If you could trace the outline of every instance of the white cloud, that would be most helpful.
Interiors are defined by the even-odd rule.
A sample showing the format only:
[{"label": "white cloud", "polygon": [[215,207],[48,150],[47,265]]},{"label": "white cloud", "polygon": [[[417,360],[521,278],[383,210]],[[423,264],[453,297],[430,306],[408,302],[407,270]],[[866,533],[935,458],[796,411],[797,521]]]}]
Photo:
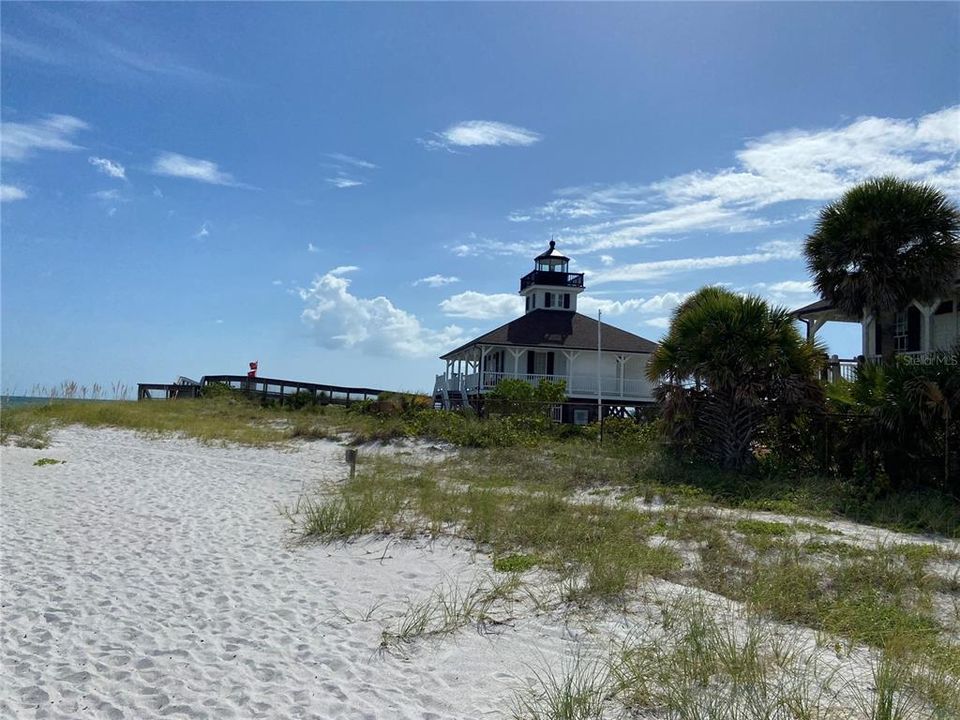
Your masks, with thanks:
[{"label": "white cloud", "polygon": [[368,161],[341,153],[330,153],[326,156],[340,163],[344,163],[356,167],[363,169],[377,169],[378,165]]},{"label": "white cloud", "polygon": [[436,274],[416,280],[413,284],[414,286],[425,285],[435,288],[459,282],[460,278],[453,276],[446,276],[439,274]]},{"label": "white cloud", "polygon": [[346,265],[338,266],[330,270],[329,270],[327,274],[337,276],[355,272],[360,270],[359,266]]},{"label": "white cloud", "polygon": [[630,264],[589,273],[590,284],[596,285],[608,282],[639,281],[658,279],[682,273],[695,271],[764,263],[782,260],[794,260],[801,257],[801,249],[798,244],[776,241],[759,246],[755,252],[738,255],[716,256],[684,258]]},{"label": "white cloud", "polygon": [[117,208],[116,207],[112,207],[107,210],[107,214],[109,217],[113,217],[116,213],[117,212]]},{"label": "white cloud", "polygon": [[337,188],[341,189],[362,186],[365,182],[343,175],[339,175],[341,176],[325,178],[326,182]]},{"label": "white cloud", "polygon": [[119,191],[115,189],[111,189],[109,190],[102,190],[91,193],[91,196],[102,201],[116,201],[120,199]]},{"label": "white cloud", "polygon": [[654,313],[662,313],[673,309],[691,294],[690,293],[680,292],[667,292],[647,298],[631,298],[624,300],[612,300],[596,298],[585,294],[578,297],[578,310],[593,317],[599,309],[606,315],[617,316],[629,313],[649,314]]},{"label": "white cloud", "polygon": [[48,116],[43,119],[28,123],[6,122],[0,123],[0,156],[8,160],[25,160],[37,150],[67,151],[81,149],[71,139],[78,131],[88,129],[87,123],[73,116],[58,114]]},{"label": "white cloud", "polygon": [[772,283],[755,283],[752,287],[753,292],[760,295],[777,304],[793,307],[804,305],[815,300],[820,297],[809,280],[788,280]]},{"label": "white cloud", "polygon": [[158,187],[154,187],[153,192],[153,196],[157,198],[163,198],[164,196],[162,191]]},{"label": "white cloud", "polygon": [[176,153],[164,152],[155,159],[152,170],[155,174],[190,179],[210,184],[236,186],[240,185],[230,174],[220,170],[217,163],[208,160],[189,157]]},{"label": "white cloud", "polygon": [[457,123],[438,133],[433,133],[431,138],[417,140],[424,146],[431,149],[450,149],[460,147],[499,146],[529,146],[541,140],[541,136],[537,133],[522,127],[495,121],[470,120]]},{"label": "white cloud", "polygon": [[279,286],[283,284],[283,281],[279,279],[276,279],[272,281],[272,285],[277,286]]},{"label": "white cloud", "polygon": [[26,192],[19,187],[7,184],[2,184],[0,187],[0,202],[7,202],[25,199],[28,197]]},{"label": "white cloud", "polygon": [[595,185],[557,190],[554,199],[537,208],[514,211],[509,220],[570,221],[561,238],[565,246],[581,253],[601,252],[609,249],[646,245],[661,239],[695,231],[744,232],[776,224],[810,219],[810,212],[797,215],[795,207],[786,219],[770,217],[775,205],[786,202],[822,203],[836,198],[853,185],[872,176],[891,174],[910,180],[928,182],[953,195],[960,196],[960,104],[914,119],[863,117],[833,129],[776,131],[746,142],[734,153],[735,165],[721,169],[693,171],[648,184]]},{"label": "white cloud", "polygon": [[608,266],[613,265],[615,261],[613,257],[609,255],[599,255],[599,259],[603,265]]},{"label": "white cloud", "polygon": [[125,172],[125,168],[120,164],[105,158],[92,156],[88,158],[89,163],[102,173],[114,178],[126,180]]},{"label": "white cloud", "polygon": [[471,231],[468,235],[468,241],[454,245],[446,246],[449,251],[459,257],[485,256],[489,257],[496,256],[516,256],[516,255],[533,257],[543,250],[543,242],[505,242],[490,238],[483,237]]},{"label": "white cloud", "polygon": [[665,329],[669,328],[671,320],[670,316],[662,316],[660,317],[652,318],[645,321],[646,324],[656,328]]},{"label": "white cloud", "polygon": [[312,243],[313,242],[308,242],[307,250],[311,253],[318,253],[320,252],[320,248]]},{"label": "white cloud", "polygon": [[194,239],[200,240],[204,239],[210,235],[208,222],[204,222],[199,230],[193,236]]},{"label": "white cloud", "polygon": [[360,298],[350,292],[350,280],[342,275],[349,270],[340,267],[316,278],[309,288],[301,288],[298,293],[306,306],[302,313],[302,320],[312,328],[317,340],[324,348],[353,350],[373,355],[389,357],[397,355],[416,357],[437,355],[463,341],[463,330],[453,324],[437,331],[425,327],[416,316],[396,306],[386,297]]},{"label": "white cloud", "polygon": [[486,294],[473,291],[466,291],[442,300],[439,306],[443,313],[450,316],[482,320],[499,318],[514,317],[522,313],[524,308],[524,300],[520,295],[506,293]]}]

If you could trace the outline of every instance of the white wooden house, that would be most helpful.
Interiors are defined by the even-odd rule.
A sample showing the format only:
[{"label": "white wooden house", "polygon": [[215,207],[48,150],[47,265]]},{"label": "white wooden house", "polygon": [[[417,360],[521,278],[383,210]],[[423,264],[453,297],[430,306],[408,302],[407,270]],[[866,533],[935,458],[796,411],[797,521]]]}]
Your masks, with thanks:
[{"label": "white wooden house", "polygon": [[[894,335],[894,346],[897,353],[902,355],[921,356],[934,352],[952,350],[960,341],[960,275],[957,276],[952,293],[926,304],[914,301],[896,313]],[[806,333],[809,340],[815,339],[817,332],[828,322],[840,322],[857,323],[861,325],[861,356],[868,361],[875,361],[881,357],[881,328],[873,314],[866,311],[858,316],[843,313],[826,300],[820,300],[793,312],[794,316],[806,325]]]},{"label": "white wooden house", "polygon": [[654,402],[654,387],[644,376],[648,360],[657,347],[656,343],[577,312],[577,299],[584,289],[583,273],[569,273],[569,259],[558,251],[551,240],[549,249],[536,258],[534,269],[521,278],[519,292],[525,299],[525,315],[482,335],[440,357],[446,364],[445,372],[436,377],[434,399],[439,406],[450,408],[469,403],[477,407],[482,397],[505,378],[518,378],[533,384],[546,380],[565,382],[569,404],[556,419],[568,422],[586,422],[596,418],[598,402],[615,409],[635,408]]}]

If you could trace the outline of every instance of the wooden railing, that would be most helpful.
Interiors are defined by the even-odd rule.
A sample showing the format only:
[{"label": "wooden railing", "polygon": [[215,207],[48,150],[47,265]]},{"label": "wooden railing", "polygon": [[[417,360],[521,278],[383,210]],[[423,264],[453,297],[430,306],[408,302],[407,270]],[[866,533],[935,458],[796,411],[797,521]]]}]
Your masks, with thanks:
[{"label": "wooden railing", "polygon": [[212,384],[222,384],[251,396],[264,399],[275,400],[282,404],[291,400],[294,396],[306,394],[314,401],[323,404],[339,404],[348,405],[357,400],[376,399],[384,390],[363,387],[351,387],[272,378],[257,377],[253,378],[243,375],[208,375],[201,378],[199,385],[187,385],[138,383],[138,400],[152,399],[158,396],[168,399],[199,397],[202,393],[202,388]]},{"label": "wooden railing", "polygon": [[538,270],[533,270],[521,279],[520,286],[521,291],[530,286],[535,285],[539,285],[582,288],[584,285],[584,273],[577,273],[557,272]]}]

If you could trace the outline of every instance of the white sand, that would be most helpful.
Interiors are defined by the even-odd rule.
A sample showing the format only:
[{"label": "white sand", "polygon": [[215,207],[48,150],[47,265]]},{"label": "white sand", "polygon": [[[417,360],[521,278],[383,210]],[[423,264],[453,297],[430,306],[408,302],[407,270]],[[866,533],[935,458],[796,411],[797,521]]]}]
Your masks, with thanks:
[{"label": "white sand", "polygon": [[[561,672],[573,656],[601,657],[617,638],[658,629],[660,600],[697,594],[697,590],[652,580],[627,614],[611,611],[596,617],[582,617],[566,608],[542,613],[523,605],[493,635],[469,626],[441,640],[421,640],[398,651],[380,652],[382,629],[393,627],[406,599],[425,599],[441,584],[469,585],[490,574],[490,560],[462,543],[366,540],[346,545],[293,545],[278,506],[294,503],[303,490],[328,487],[347,476],[342,447],[330,442],[304,443],[291,450],[208,447],[182,439],[146,439],[125,431],[70,428],[56,432],[52,446],[42,451],[4,447],[0,464],[0,569],[2,573],[0,718],[508,718],[514,691],[534,685],[535,671]],[[869,678],[870,653],[862,650],[821,661],[838,686]],[[816,632],[770,623],[771,629],[819,656]],[[718,617],[739,630],[746,626],[738,604],[714,597]],[[33,466],[40,456],[67,461],[62,465]]]},{"label": "white sand", "polygon": [[[304,444],[296,451],[206,447],[187,440],[143,439],[130,432],[69,428],[56,433],[52,446],[43,450],[2,448],[2,682],[0,686],[0,716],[51,718],[446,718],[501,717],[509,707],[512,691],[575,644],[576,634],[559,617],[521,620],[490,637],[468,627],[449,639],[413,645],[405,655],[379,653],[380,633],[405,598],[423,598],[446,580],[468,581],[489,572],[489,561],[453,544],[391,543],[376,540],[341,546],[292,546],[276,504],[294,503],[304,483],[333,482],[346,476],[342,447],[326,442]],[[66,460],[66,464],[37,467],[32,464],[40,456]],[[362,620],[376,606],[373,618]]]}]

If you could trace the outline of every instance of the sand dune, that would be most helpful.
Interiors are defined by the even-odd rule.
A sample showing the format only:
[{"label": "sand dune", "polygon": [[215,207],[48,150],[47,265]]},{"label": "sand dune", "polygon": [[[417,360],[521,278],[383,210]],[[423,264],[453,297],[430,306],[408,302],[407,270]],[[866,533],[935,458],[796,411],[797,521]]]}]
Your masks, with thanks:
[{"label": "sand dune", "polygon": [[[467,583],[489,571],[489,563],[458,544],[363,542],[342,546],[291,546],[277,505],[294,502],[304,485],[336,482],[346,475],[342,447],[326,442],[305,444],[293,451],[206,447],[187,440],[145,439],[124,431],[69,428],[58,432],[51,447],[42,450],[2,449],[2,656],[5,681],[0,692],[0,713],[5,717],[80,718],[460,718],[501,716],[508,707],[512,690],[531,678],[532,670],[569,650],[578,633],[557,616],[520,620],[491,637],[468,629],[443,642],[420,644],[404,654],[378,652],[385,617],[406,598],[424,597],[445,581]],[[65,465],[33,466],[39,456],[66,460]]]}]

